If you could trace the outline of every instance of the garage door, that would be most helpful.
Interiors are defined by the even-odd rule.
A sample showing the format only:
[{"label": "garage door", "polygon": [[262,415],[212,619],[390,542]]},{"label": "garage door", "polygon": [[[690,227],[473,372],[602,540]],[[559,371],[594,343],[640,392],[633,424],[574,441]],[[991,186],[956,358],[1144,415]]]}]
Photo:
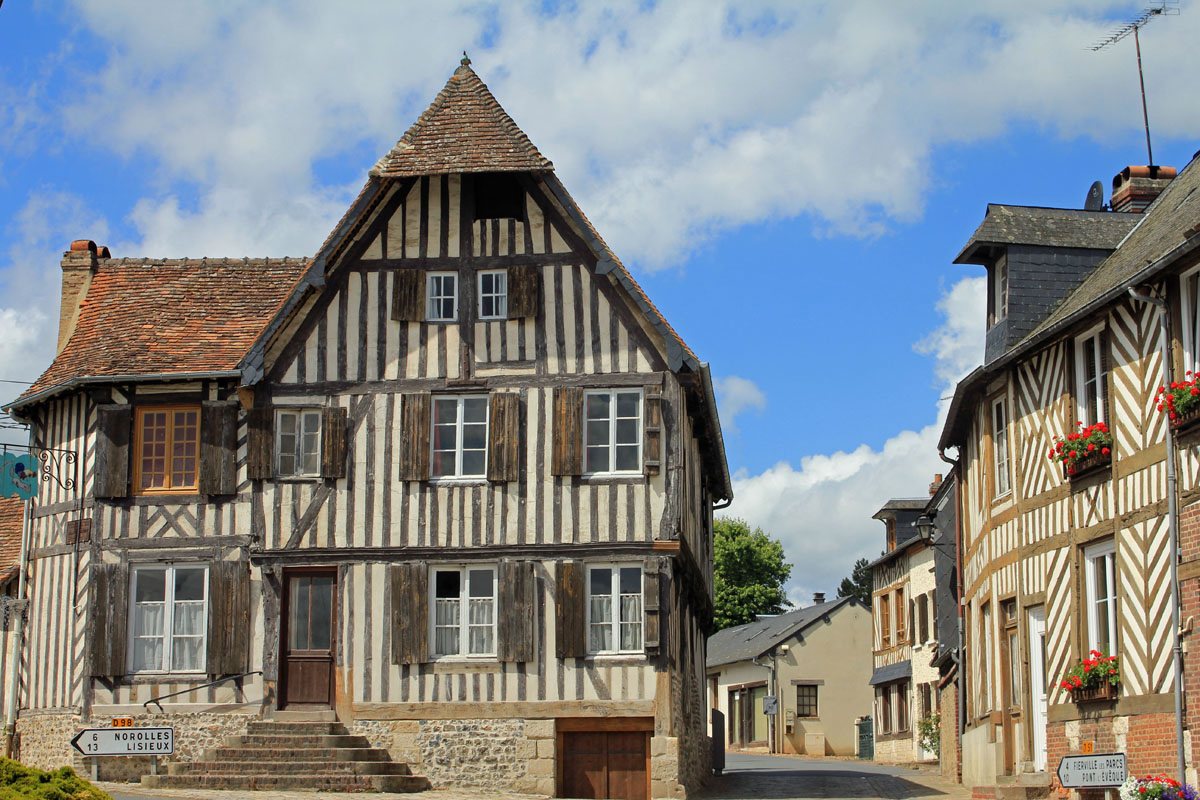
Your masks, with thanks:
[{"label": "garage door", "polygon": [[562,772],[564,797],[572,798],[609,798],[625,800],[645,800],[648,796],[648,732],[636,731],[632,732],[572,732],[563,734]]}]

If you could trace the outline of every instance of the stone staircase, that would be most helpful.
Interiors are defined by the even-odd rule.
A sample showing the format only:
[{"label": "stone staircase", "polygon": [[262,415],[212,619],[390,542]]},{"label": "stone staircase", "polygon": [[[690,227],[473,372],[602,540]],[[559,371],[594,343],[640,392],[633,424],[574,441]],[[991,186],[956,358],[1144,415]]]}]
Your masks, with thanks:
[{"label": "stone staircase", "polygon": [[150,788],[270,790],[296,790],[346,792],[370,791],[389,792],[419,792],[431,787],[427,778],[412,775],[407,764],[393,762],[385,749],[371,747],[365,736],[349,735],[342,723],[334,721],[290,722],[268,720],[249,722],[246,735],[226,738],[224,746],[205,750],[198,761],[167,763],[167,775],[142,776],[142,785]]}]

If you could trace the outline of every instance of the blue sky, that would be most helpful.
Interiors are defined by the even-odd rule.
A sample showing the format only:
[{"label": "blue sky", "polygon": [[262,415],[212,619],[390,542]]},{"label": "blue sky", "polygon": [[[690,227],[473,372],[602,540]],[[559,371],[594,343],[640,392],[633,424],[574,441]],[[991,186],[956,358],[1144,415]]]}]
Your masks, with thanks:
[{"label": "blue sky", "polygon": [[[856,557],[878,554],[884,528],[869,517],[888,497],[921,494],[941,465],[933,446],[953,383],[981,359],[982,287],[979,268],[951,263],[991,202],[1080,207],[1090,184],[1146,159],[1131,39],[1099,54],[1084,49],[1141,5],[1085,0],[897,4],[888,0],[788,3],[493,3],[295,2],[8,2],[0,10],[0,325],[0,380],[33,380],[53,356],[61,253],[73,238],[93,238],[120,256],[306,255],[314,251],[360,187],[367,170],[428,104],[467,48],[482,79],[555,167],[585,211],[718,380],[728,455],[739,497],[731,510],[781,538],[796,568],[790,588],[797,601],[834,588]],[[1181,15],[1154,20],[1141,35],[1157,163],[1183,167],[1199,146],[1200,114],[1190,76],[1197,74],[1200,13],[1184,0]],[[15,396],[20,386],[0,383],[0,395]]]}]

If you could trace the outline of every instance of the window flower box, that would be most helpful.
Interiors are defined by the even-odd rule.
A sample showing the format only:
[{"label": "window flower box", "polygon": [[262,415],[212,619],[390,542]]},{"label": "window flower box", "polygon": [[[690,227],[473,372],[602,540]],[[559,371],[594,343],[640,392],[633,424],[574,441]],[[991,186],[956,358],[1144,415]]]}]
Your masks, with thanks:
[{"label": "window flower box", "polygon": [[1069,434],[1065,437],[1054,436],[1054,445],[1049,452],[1049,459],[1061,463],[1065,479],[1074,479],[1106,467],[1111,464],[1112,456],[1113,438],[1105,423],[1099,422],[1085,427],[1082,422],[1077,422],[1078,431]]},{"label": "window flower box", "polygon": [[1169,386],[1160,386],[1156,394],[1157,409],[1166,414],[1170,428],[1176,431],[1182,431],[1193,427],[1200,419],[1200,376],[1187,372],[1188,379],[1180,382],[1172,382]]},{"label": "window flower box", "polygon": [[1117,700],[1120,680],[1119,662],[1117,656],[1107,656],[1093,649],[1088,655],[1074,666],[1060,683],[1060,687],[1070,692],[1073,702],[1078,703],[1108,701]]}]

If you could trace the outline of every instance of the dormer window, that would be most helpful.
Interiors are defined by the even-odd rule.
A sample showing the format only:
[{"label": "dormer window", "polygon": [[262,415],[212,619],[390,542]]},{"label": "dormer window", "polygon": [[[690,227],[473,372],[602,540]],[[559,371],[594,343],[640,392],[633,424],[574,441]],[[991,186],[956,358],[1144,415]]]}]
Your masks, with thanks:
[{"label": "dormer window", "polygon": [[1002,256],[993,266],[990,273],[991,284],[988,295],[989,305],[989,315],[988,328],[992,327],[1005,319],[1007,315],[1008,291],[1008,274],[1006,257]]}]

